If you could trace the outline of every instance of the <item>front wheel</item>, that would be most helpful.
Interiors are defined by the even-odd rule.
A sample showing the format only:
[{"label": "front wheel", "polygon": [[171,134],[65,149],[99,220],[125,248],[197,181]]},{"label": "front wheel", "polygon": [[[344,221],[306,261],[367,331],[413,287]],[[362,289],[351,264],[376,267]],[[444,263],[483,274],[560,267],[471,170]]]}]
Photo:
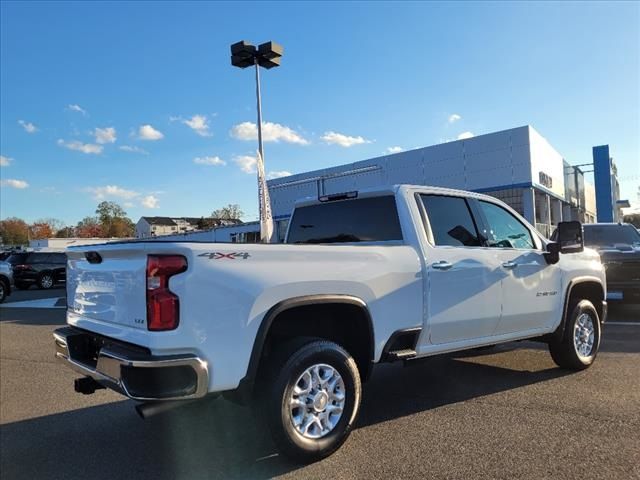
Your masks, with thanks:
[{"label": "front wheel", "polygon": [[0,303],[3,303],[6,298],[8,294],[9,288],[8,286],[3,279],[0,279]]},{"label": "front wheel", "polygon": [[[275,443],[282,453],[298,461],[309,462],[318,460],[331,454],[341,446],[350,434],[358,414],[361,398],[361,382],[357,366],[353,358],[340,346],[330,341],[317,340],[301,345],[295,345],[282,357],[284,361],[276,362],[269,368],[261,390],[265,394],[263,398],[265,403],[263,412]],[[257,408],[263,409],[258,399]]]},{"label": "front wheel", "polygon": [[577,370],[587,369],[595,361],[599,348],[601,332],[599,316],[593,304],[588,300],[581,300],[574,308],[567,320],[564,337],[561,341],[549,343],[550,354],[557,365],[562,368]]},{"label": "front wheel", "polygon": [[38,282],[38,287],[41,289],[51,289],[54,285],[54,279],[51,273],[44,273],[39,277]]}]

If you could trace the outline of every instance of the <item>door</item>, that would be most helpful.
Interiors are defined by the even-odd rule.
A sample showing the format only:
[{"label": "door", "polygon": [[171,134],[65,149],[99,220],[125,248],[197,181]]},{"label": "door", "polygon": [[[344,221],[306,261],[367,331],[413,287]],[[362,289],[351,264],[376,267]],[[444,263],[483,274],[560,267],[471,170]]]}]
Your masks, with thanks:
[{"label": "door", "polygon": [[548,265],[541,250],[528,227],[512,213],[498,204],[486,201],[477,201],[481,234],[487,239],[488,249],[503,271],[501,303],[502,303],[502,315],[495,332],[496,335],[528,331],[552,326],[558,314],[562,300],[561,287],[561,273],[558,265]]},{"label": "door", "polygon": [[425,226],[429,243],[425,250],[427,268],[426,297],[426,324],[420,341],[423,348],[436,344],[444,344],[490,336],[495,330],[500,319],[501,299],[501,280],[504,274],[494,257],[486,253],[467,200],[462,197],[424,194],[419,196],[425,219]]}]

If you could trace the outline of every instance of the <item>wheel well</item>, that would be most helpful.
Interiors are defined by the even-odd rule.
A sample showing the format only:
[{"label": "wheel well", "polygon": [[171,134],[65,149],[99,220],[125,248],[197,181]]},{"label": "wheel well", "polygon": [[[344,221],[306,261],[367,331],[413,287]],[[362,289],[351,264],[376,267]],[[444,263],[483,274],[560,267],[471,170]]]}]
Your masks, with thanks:
[{"label": "wheel well", "polygon": [[603,309],[604,291],[602,285],[594,281],[586,281],[575,284],[570,288],[569,297],[568,297],[565,311],[564,320],[569,316],[579,301],[585,299],[589,300],[593,303],[601,322],[603,319]]},{"label": "wheel well", "polygon": [[370,318],[366,308],[357,304],[345,303],[320,303],[295,306],[278,313],[271,321],[262,349],[260,364],[268,357],[274,354],[280,345],[296,338],[305,337],[316,337],[332,341],[344,347],[354,359],[357,365],[362,379],[366,380],[370,373],[373,356],[373,333]]}]

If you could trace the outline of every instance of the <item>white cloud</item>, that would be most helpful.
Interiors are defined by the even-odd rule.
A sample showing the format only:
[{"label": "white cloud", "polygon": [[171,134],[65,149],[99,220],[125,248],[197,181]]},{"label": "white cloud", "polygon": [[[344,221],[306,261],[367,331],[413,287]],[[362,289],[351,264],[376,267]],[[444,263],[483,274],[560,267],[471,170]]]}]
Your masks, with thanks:
[{"label": "white cloud", "polygon": [[458,121],[462,118],[459,114],[453,113],[448,118],[448,123],[451,124],[452,124]]},{"label": "white cloud", "polygon": [[114,143],[117,139],[116,135],[116,131],[114,127],[108,127],[104,128],[95,128],[93,134],[97,143],[100,144]]},{"label": "white cloud", "polygon": [[22,126],[27,133],[34,133],[39,130],[38,129],[33,123],[24,121],[25,120],[18,120],[18,124]]},{"label": "white cloud", "polygon": [[242,171],[249,174],[256,173],[256,165],[257,161],[256,157],[250,156],[241,156],[235,157],[233,161],[239,166]]},{"label": "white cloud", "polygon": [[287,171],[272,171],[267,174],[267,179],[270,180],[285,177],[292,175],[292,173]]},{"label": "white cloud", "polygon": [[0,156],[0,166],[5,167],[10,165],[13,160],[13,158],[8,157],[1,155]]},{"label": "white cloud", "polygon": [[350,147],[354,145],[361,144],[370,143],[372,142],[366,139],[361,136],[350,136],[343,134],[331,131],[324,134],[321,138],[328,144],[335,144],[344,147]]},{"label": "white cloud", "polygon": [[150,154],[147,151],[139,147],[135,146],[125,145],[123,145],[117,148],[120,150],[133,153],[137,153],[146,155]]},{"label": "white cloud", "polygon": [[[266,142],[282,142],[304,145],[309,144],[309,141],[304,138],[298,133],[286,126],[277,123],[265,122],[262,129],[263,140]],[[233,138],[247,141],[258,139],[257,125],[251,122],[244,122],[232,127],[230,134]]]},{"label": "white cloud", "polygon": [[458,140],[467,139],[474,137],[474,134],[471,132],[467,131],[459,134],[457,137]]},{"label": "white cloud", "polygon": [[140,139],[143,140],[155,141],[164,138],[164,135],[149,124],[139,126],[138,134]]},{"label": "white cloud", "polygon": [[146,208],[153,209],[159,208],[159,199],[153,195],[148,195],[143,197],[141,201],[141,205]]},{"label": "white cloud", "polygon": [[188,119],[182,119],[178,118],[181,122],[186,125],[193,130],[199,135],[204,137],[208,137],[213,136],[209,129],[210,127],[206,115],[201,115],[197,114]]},{"label": "white cloud", "polygon": [[115,198],[127,200],[137,197],[140,195],[139,193],[134,191],[125,189],[120,187],[116,185],[105,185],[107,186],[91,187],[86,187],[84,190],[92,194],[96,200],[103,200],[109,198]]},{"label": "white cloud", "polygon": [[57,142],[58,145],[67,148],[71,150],[79,151],[86,154],[101,154],[103,150],[103,146],[94,144],[85,144],[81,142],[76,140],[67,142],[60,138]]},{"label": "white cloud", "polygon": [[73,111],[80,113],[85,116],[87,115],[87,114],[86,110],[85,110],[77,104],[69,104],[67,107],[68,110]]},{"label": "white cloud", "polygon": [[128,202],[124,202],[123,205],[126,208],[132,208],[136,205],[132,202],[126,201]]},{"label": "white cloud", "polygon": [[217,156],[206,156],[204,157],[197,157],[193,159],[193,163],[201,165],[222,166],[226,165],[226,162]]},{"label": "white cloud", "polygon": [[26,181],[22,180],[12,179],[4,179],[0,181],[0,185],[14,188],[19,189],[24,189],[28,187],[29,185]]},{"label": "white cloud", "polygon": [[386,149],[387,153],[392,153],[390,154],[402,152],[404,150],[402,147],[398,146],[391,146],[393,147],[389,147]]}]

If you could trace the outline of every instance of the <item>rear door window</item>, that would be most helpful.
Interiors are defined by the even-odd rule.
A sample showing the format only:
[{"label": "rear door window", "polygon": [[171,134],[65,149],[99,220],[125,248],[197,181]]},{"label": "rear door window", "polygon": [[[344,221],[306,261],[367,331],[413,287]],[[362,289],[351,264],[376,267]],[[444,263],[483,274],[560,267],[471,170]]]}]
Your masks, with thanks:
[{"label": "rear door window", "polygon": [[51,263],[60,264],[65,264],[66,262],[66,255],[63,253],[53,253],[52,255],[51,253],[49,260]]},{"label": "rear door window", "polygon": [[475,247],[483,245],[481,241],[468,204],[464,198],[460,197],[424,194],[420,197],[427,215],[435,246]]},{"label": "rear door window", "polygon": [[394,196],[380,196],[358,199],[323,203],[296,208],[291,221],[287,243],[307,244],[394,241],[401,241],[403,237]]}]

